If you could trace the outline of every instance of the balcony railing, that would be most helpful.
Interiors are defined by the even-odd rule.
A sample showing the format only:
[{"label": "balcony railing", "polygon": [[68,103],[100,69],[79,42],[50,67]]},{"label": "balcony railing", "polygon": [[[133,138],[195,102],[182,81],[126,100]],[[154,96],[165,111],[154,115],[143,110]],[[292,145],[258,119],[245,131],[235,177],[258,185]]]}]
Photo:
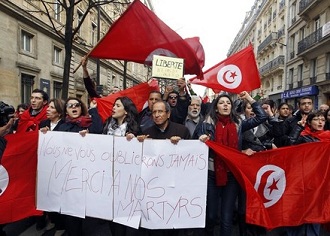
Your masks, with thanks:
[{"label": "balcony railing", "polygon": [[322,27],[321,27],[305,38],[298,42],[298,54],[302,53],[303,52],[317,43],[322,39]]},{"label": "balcony railing", "polygon": [[303,83],[303,81],[298,81],[297,83],[297,87],[302,87]]},{"label": "balcony railing", "polygon": [[301,0],[299,4],[299,14],[309,7],[313,1],[316,1],[314,0]]},{"label": "balcony railing", "polygon": [[273,35],[275,33],[271,33],[258,47],[258,48],[257,52],[259,53],[261,51],[266,47],[273,41],[271,40],[276,40],[277,38],[277,34],[275,38]]},{"label": "balcony railing", "polygon": [[293,89],[293,84],[291,82],[289,85],[288,83],[288,88],[289,90]]},{"label": "balcony railing", "polygon": [[284,65],[284,56],[282,55],[280,56],[279,56],[273,60],[269,62],[260,68],[260,71],[259,69],[260,74],[265,74],[265,73],[273,70],[279,67]]}]

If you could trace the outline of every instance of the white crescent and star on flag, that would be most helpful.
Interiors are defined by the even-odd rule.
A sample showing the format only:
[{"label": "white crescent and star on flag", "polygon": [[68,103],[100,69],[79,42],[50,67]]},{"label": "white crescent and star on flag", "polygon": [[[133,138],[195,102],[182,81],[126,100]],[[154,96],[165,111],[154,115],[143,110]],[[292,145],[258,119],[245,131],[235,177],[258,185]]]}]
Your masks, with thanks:
[{"label": "white crescent and star on flag", "polygon": [[0,165],[0,196],[4,193],[8,186],[9,182],[9,175],[7,171],[4,167],[5,166]]},{"label": "white crescent and star on flag", "polygon": [[235,89],[241,84],[242,80],[242,75],[241,71],[239,67],[233,64],[223,66],[218,72],[217,75],[217,80],[219,84],[229,89]]},{"label": "white crescent and star on flag", "polygon": [[256,181],[254,187],[255,189],[259,194],[262,198],[264,202],[263,203],[266,208],[270,207],[277,203],[282,197],[286,188],[286,180],[285,171],[281,168],[277,166],[273,165],[263,165],[258,171],[256,177]]}]

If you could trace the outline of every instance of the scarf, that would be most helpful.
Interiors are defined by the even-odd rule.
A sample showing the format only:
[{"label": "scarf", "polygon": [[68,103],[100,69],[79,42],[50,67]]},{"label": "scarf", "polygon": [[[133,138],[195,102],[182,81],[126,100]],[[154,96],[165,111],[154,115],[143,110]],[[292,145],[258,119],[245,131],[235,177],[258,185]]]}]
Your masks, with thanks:
[{"label": "scarf", "polygon": [[114,118],[112,118],[107,128],[107,134],[110,135],[121,136],[125,136],[127,132],[127,122],[125,122],[121,125],[119,126]]},{"label": "scarf", "polygon": [[304,130],[301,132],[301,136],[310,136],[319,140],[322,142],[329,142],[330,140],[330,132],[329,130],[313,131],[312,131],[310,127],[306,125]]},{"label": "scarf", "polygon": [[92,123],[92,118],[91,120],[90,116],[81,116],[77,118],[72,118],[68,116],[66,116],[66,122],[69,123],[77,125],[82,128],[88,128]]},{"label": "scarf", "polygon": [[23,112],[19,119],[19,122],[17,128],[16,133],[20,133],[32,131],[38,131],[39,129],[39,125],[40,121],[47,119],[46,112],[48,106],[44,106],[39,113],[34,116],[33,117],[30,113],[30,108]]},{"label": "scarf", "polygon": [[[225,145],[231,148],[238,149],[238,137],[236,125],[230,118],[229,116],[219,116],[216,124],[215,133],[215,142]],[[220,156],[216,155],[214,161],[215,172],[216,180],[216,185],[218,186],[222,186],[226,185],[227,181],[227,173],[229,169],[221,158]]]}]

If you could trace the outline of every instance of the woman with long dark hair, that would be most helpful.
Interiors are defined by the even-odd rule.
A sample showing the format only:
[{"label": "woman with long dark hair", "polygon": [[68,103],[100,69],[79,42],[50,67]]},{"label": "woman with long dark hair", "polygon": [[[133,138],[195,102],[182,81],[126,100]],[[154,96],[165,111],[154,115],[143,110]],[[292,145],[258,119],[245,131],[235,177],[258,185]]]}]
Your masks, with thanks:
[{"label": "woman with long dark hair", "polygon": [[112,111],[112,115],[106,120],[103,130],[103,134],[106,134],[120,136],[124,136],[129,135],[127,136],[131,138],[138,134],[139,130],[138,121],[137,122],[138,113],[137,109],[135,105],[130,98],[126,97],[118,97],[115,101]]},{"label": "woman with long dark hair", "polygon": [[[245,100],[251,104],[255,116],[248,119],[243,120],[236,114],[232,100],[228,94],[220,94],[212,103],[210,110],[201,126],[197,127],[195,133],[203,143],[209,139],[234,149],[242,150],[241,144],[242,140],[241,134],[245,131],[251,129],[266,121],[268,116],[260,105],[246,92],[239,93],[239,98]],[[210,149],[209,162],[207,198],[206,229],[208,235],[213,235],[216,222],[218,221],[219,203],[221,198],[220,215],[220,236],[230,236],[232,231],[232,224],[236,200],[240,191],[240,187],[236,179],[224,162],[215,154]],[[247,150],[242,151],[248,155],[251,155],[256,152],[248,148]],[[246,211],[242,209],[243,214]]]},{"label": "woman with long dark hair", "polygon": [[[138,117],[138,113],[137,109],[135,105],[130,98],[123,96],[125,97],[118,97],[113,105],[112,112],[111,116],[107,119],[103,128],[103,134],[119,136],[125,136],[129,140],[136,136],[139,132]],[[142,229],[134,229],[121,224],[116,223],[112,221],[110,223],[110,228],[112,235],[121,236],[129,236],[142,235]]]}]

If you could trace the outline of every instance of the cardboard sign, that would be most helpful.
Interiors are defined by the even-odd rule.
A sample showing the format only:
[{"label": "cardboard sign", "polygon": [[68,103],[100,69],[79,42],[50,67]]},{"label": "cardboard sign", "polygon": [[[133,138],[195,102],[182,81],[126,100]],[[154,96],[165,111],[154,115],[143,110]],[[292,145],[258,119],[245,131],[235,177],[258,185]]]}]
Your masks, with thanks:
[{"label": "cardboard sign", "polygon": [[152,69],[152,77],[159,78],[179,79],[183,77],[184,69],[184,59],[178,58],[167,57],[163,56],[155,55],[153,56]]}]

